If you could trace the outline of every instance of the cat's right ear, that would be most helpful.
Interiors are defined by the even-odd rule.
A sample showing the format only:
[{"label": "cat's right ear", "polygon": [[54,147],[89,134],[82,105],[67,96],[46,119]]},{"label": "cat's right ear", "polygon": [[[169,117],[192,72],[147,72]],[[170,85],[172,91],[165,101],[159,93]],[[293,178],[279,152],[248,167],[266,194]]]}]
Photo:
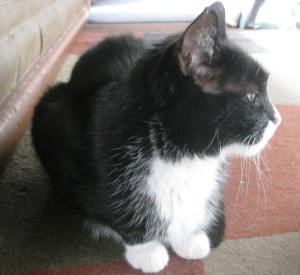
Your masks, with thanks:
[{"label": "cat's right ear", "polygon": [[217,57],[217,40],[226,38],[225,23],[225,11],[224,7],[220,2],[216,2],[204,10],[190,25],[183,34],[181,38],[177,43],[177,53],[180,69],[184,75],[192,74],[200,77],[209,74],[209,65],[212,60]]}]

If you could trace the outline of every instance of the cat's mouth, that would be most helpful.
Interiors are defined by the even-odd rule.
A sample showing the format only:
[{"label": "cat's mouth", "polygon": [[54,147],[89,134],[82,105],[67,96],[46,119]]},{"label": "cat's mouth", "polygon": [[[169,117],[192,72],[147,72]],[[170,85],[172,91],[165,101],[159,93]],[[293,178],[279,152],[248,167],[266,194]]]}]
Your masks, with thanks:
[{"label": "cat's mouth", "polygon": [[281,122],[281,117],[276,107],[272,104],[273,109],[273,113],[264,129],[256,131],[245,138],[242,142],[238,143],[238,142],[232,144],[224,148],[221,152],[221,156],[227,157],[230,156],[235,155],[247,157],[251,157],[257,155],[265,148],[269,141],[273,136],[276,130]]},{"label": "cat's mouth", "polygon": [[254,140],[256,140],[251,144],[242,144],[243,150],[241,150],[243,156],[245,156],[249,157],[254,156],[260,153],[266,146],[274,134],[280,122],[279,121],[278,124],[276,124],[270,120],[267,126],[264,130],[260,132]]},{"label": "cat's mouth", "polygon": [[221,152],[221,156],[226,157],[232,156],[234,155],[246,157],[251,157],[259,154],[266,146],[274,134],[281,121],[280,114],[277,118],[276,122],[270,121],[272,120],[269,121],[267,126],[264,130],[258,131],[248,136],[243,142],[239,143],[237,142],[223,148]]}]

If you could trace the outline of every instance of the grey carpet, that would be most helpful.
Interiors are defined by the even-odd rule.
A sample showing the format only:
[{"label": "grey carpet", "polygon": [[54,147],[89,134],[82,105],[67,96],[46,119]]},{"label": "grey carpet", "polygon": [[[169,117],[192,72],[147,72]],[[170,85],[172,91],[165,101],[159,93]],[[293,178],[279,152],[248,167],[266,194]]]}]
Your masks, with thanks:
[{"label": "grey carpet", "polygon": [[121,257],[123,249],[112,241],[101,239],[97,242],[93,241],[89,233],[83,227],[82,223],[74,219],[69,216],[62,203],[52,198],[51,189],[48,178],[38,160],[32,146],[29,128],[18,147],[18,148],[4,174],[0,180],[0,272],[4,272],[23,271],[27,272],[39,268],[51,268],[88,263],[92,263],[108,259],[116,259]]}]

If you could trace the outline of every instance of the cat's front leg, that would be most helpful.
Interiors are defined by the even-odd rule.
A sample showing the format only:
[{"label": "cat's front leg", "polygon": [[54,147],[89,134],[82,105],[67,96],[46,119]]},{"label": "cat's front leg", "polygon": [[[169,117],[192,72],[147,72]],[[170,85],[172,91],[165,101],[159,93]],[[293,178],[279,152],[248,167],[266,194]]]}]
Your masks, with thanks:
[{"label": "cat's front leg", "polygon": [[167,250],[164,245],[163,245],[158,241],[151,241],[143,244],[129,245],[125,245],[125,256],[130,265],[137,269],[141,269],[144,272],[158,272],[168,265],[169,257]]},{"label": "cat's front leg", "polygon": [[205,232],[201,232],[199,233],[194,235],[189,238],[187,238],[183,240],[174,240],[171,245],[175,253],[181,257],[187,259],[201,259],[205,257],[209,254],[210,250],[210,241],[206,233]]}]

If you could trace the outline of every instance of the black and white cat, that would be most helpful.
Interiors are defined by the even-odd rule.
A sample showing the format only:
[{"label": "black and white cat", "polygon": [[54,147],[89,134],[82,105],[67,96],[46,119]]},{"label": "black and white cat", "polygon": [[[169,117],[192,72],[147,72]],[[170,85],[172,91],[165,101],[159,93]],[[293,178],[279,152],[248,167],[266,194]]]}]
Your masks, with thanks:
[{"label": "black and white cat", "polygon": [[226,161],[231,155],[252,156],[258,154],[265,146],[280,123],[280,115],[269,100],[267,89],[268,75],[260,65],[226,38],[224,9],[221,3],[215,3],[209,7],[180,35],[169,38],[149,50],[145,50],[141,40],[128,36],[108,38],[90,49],[80,58],[73,71],[70,81],[53,86],[40,101],[35,110],[32,131],[35,148],[53,183],[55,191],[63,197],[91,230],[94,236],[109,235],[124,243],[126,260],[135,268],[148,272],[158,272],[166,266],[169,258],[167,248],[171,248],[180,256],[187,259],[201,259],[222,241],[225,228],[223,198],[223,191],[226,174]]}]

